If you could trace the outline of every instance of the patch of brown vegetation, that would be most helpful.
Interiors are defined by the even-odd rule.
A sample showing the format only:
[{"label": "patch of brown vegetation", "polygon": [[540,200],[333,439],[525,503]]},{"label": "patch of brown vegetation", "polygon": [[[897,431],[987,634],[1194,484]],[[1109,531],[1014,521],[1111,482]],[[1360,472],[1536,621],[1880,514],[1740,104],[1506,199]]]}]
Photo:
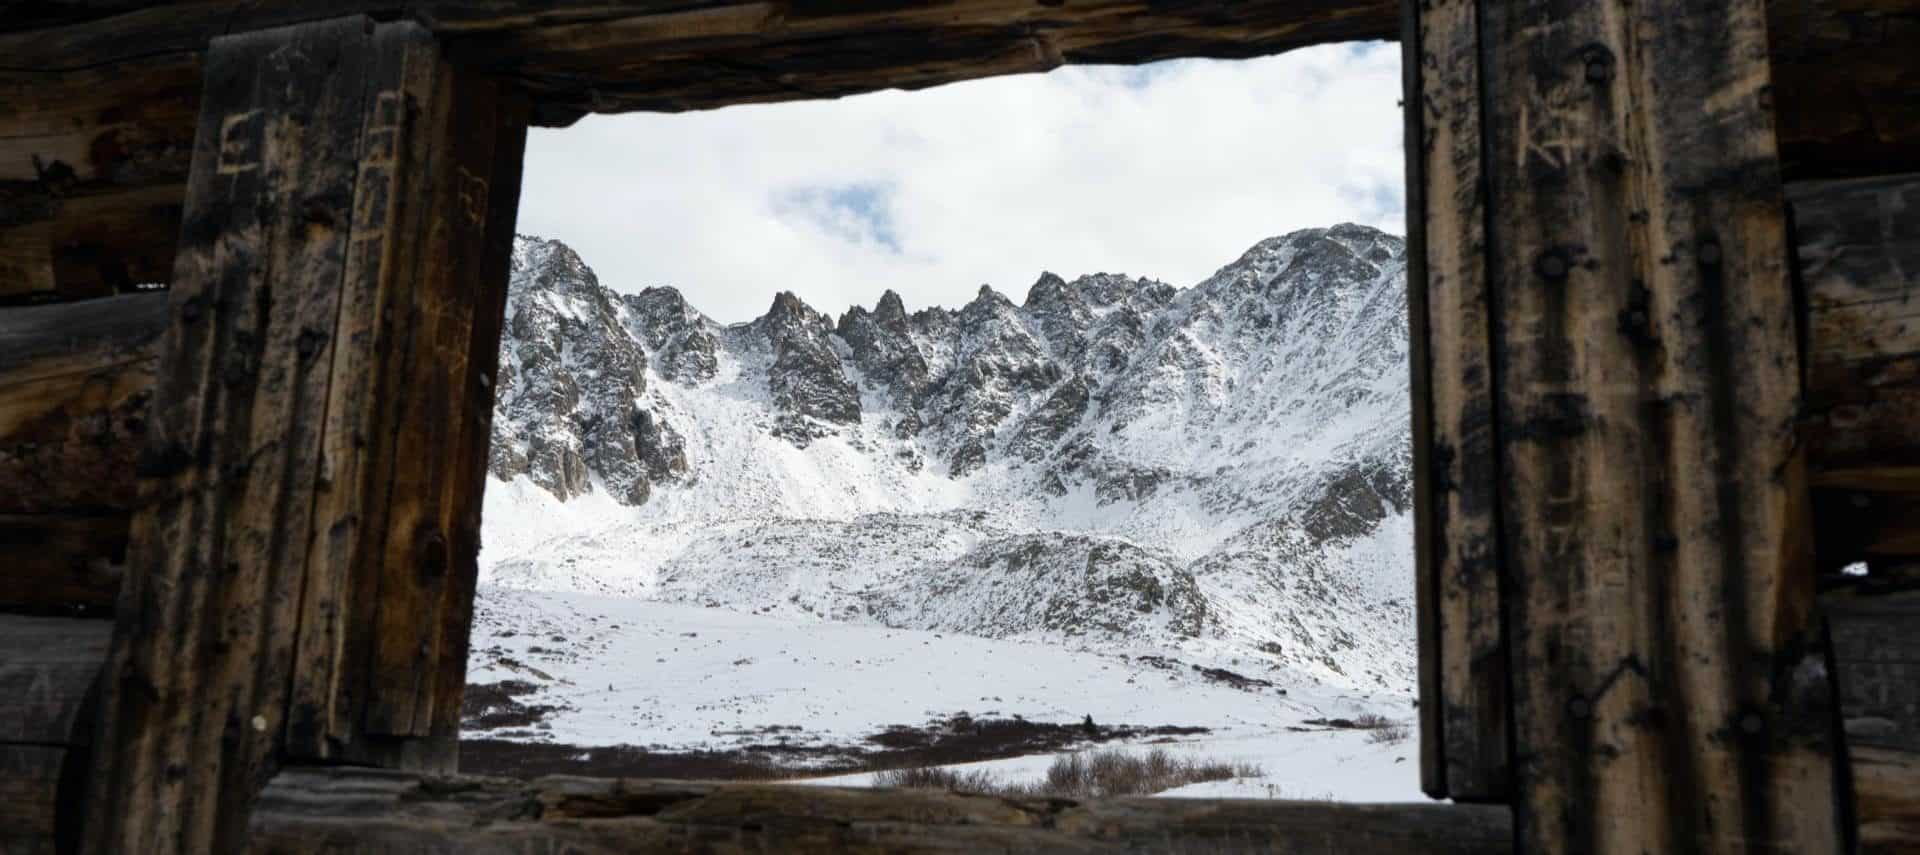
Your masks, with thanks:
[{"label": "patch of brown vegetation", "polygon": [[1084,798],[1156,794],[1193,783],[1251,777],[1264,777],[1264,770],[1257,765],[1176,757],[1162,748],[1138,755],[1115,748],[1068,754],[1056,758],[1042,781],[1031,784],[1006,784],[986,770],[955,770],[937,767],[912,767],[881,772],[875,776],[875,786],[942,790],[987,794],[1065,798]]},{"label": "patch of brown vegetation", "polygon": [[[557,743],[512,741],[492,738],[462,739],[460,769],[464,773],[532,778],[556,774],[713,780],[766,780],[806,776],[823,776],[886,769],[931,767],[1064,751],[1089,744],[1204,734],[1207,728],[1188,727],[1043,723],[1017,718],[975,719],[962,715],[920,726],[893,726],[867,737],[865,745],[843,746],[755,743],[714,751],[675,751],[629,745],[591,747]],[[797,736],[792,727],[765,728],[768,736]]]}]

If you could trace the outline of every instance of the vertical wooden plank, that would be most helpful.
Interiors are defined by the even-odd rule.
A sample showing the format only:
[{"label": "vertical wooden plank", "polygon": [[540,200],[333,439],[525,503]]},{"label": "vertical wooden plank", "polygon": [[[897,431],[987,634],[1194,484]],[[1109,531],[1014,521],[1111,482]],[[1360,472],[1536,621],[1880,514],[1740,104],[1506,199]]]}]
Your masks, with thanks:
[{"label": "vertical wooden plank", "polygon": [[1769,104],[1764,5],[1760,0],[1605,0],[1600,2],[1480,3],[1481,62],[1498,439],[1503,487],[1500,528],[1513,679],[1513,718],[1520,847],[1536,852],[1832,851],[1840,846],[1831,755],[1830,688],[1812,627],[1813,577],[1802,457],[1793,437],[1800,385],[1782,194]]},{"label": "vertical wooden plank", "polygon": [[433,84],[439,67],[430,37],[414,26],[392,25],[379,28],[354,201],[354,225],[336,333],[340,345],[333,355],[334,384],[327,409],[322,465],[329,488],[316,497],[313,571],[304,595],[299,643],[303,665],[294,675],[288,750],[294,756],[318,759],[350,756],[371,761],[375,746],[367,745],[360,728],[367,690],[364,674],[375,599],[386,564],[380,550],[386,536],[387,506],[392,494],[386,482],[393,457],[391,412],[404,387],[401,373],[407,336],[402,309],[408,302],[410,219],[418,217],[420,187],[430,162],[433,137],[416,127],[434,103]]},{"label": "vertical wooden plank", "polygon": [[492,156],[495,92],[491,83],[437,64],[431,101],[419,129],[435,141],[419,198],[424,201],[416,238],[402,253],[410,287],[396,319],[409,331],[402,369],[404,395],[396,395],[391,431],[394,451],[383,571],[380,576],[365,727],[370,734],[425,737],[428,733],[441,617],[453,571],[454,505],[455,468],[464,460],[459,448],[471,395],[468,362],[480,278],[476,263],[485,243],[485,207]]},{"label": "vertical wooden plank", "polygon": [[1436,800],[1447,797],[1440,670],[1443,664],[1439,638],[1439,607],[1434,557],[1431,550],[1433,475],[1431,452],[1432,434],[1425,237],[1426,230],[1424,124],[1420,26],[1420,0],[1401,0],[1403,146],[1405,169],[1407,287],[1415,550],[1416,629],[1418,652],[1419,733],[1422,791]]},{"label": "vertical wooden plank", "polygon": [[1423,185],[1410,218],[1422,221],[1421,281],[1430,413],[1426,434],[1415,434],[1415,448],[1424,448],[1428,462],[1416,472],[1431,483],[1426,511],[1418,516],[1418,546],[1427,557],[1432,599],[1426,607],[1435,626],[1425,654],[1438,659],[1434,732],[1422,738],[1439,741],[1440,789],[1429,775],[1429,794],[1462,800],[1499,801],[1508,792],[1507,661],[1497,557],[1499,464],[1497,456],[1486,278],[1480,105],[1478,13],[1472,0],[1417,0],[1418,91],[1408,93],[1409,122],[1417,111],[1423,132],[1408,150],[1409,164],[1418,161]]},{"label": "vertical wooden plank", "polygon": [[525,145],[532,104],[523,94],[499,92],[491,166],[483,213],[487,238],[480,249],[477,276],[473,278],[474,300],[473,328],[468,338],[468,371],[460,421],[461,431],[452,484],[445,493],[452,504],[448,511],[453,533],[449,577],[436,623],[437,645],[432,660],[436,663],[428,727],[428,743],[446,757],[441,766],[457,767],[457,747],[478,571],[484,490],[491,442],[500,337],[502,333]]},{"label": "vertical wooden plank", "polygon": [[103,708],[88,798],[87,848],[91,851],[199,852],[232,849],[244,830],[247,804],[274,769],[288,687],[318,456],[318,411],[328,392],[330,331],[335,321],[366,78],[368,25],[356,18],[217,39],[209,50],[185,216],[155,401],[143,461],[145,504],[135,518],[115,634],[104,678]]},{"label": "vertical wooden plank", "polygon": [[301,669],[296,673],[288,749],[299,757],[451,770],[459,705],[464,660],[478,544],[477,529],[491,412],[491,391],[527,118],[524,102],[493,79],[450,66],[428,33],[411,24],[391,24],[376,32],[376,93],[371,102],[339,337],[324,446],[329,488],[317,498],[314,565],[303,608]]}]

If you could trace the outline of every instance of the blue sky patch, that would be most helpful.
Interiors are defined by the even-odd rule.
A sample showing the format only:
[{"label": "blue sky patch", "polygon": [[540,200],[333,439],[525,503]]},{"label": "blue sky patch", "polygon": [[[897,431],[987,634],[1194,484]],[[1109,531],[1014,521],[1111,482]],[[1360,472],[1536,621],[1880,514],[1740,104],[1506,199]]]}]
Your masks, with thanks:
[{"label": "blue sky patch", "polygon": [[792,189],[776,194],[773,203],[775,213],[783,219],[797,219],[842,241],[859,244],[876,244],[897,255],[902,250],[892,211],[893,189],[879,183],[852,183],[835,186],[811,186]]}]

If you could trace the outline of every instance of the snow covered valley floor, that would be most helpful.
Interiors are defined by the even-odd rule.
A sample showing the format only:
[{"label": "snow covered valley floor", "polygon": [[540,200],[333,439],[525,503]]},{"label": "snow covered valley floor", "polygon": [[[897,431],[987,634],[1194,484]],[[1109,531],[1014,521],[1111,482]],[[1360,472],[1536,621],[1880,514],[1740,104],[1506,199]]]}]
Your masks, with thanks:
[{"label": "snow covered valley floor", "polygon": [[[1256,764],[1262,775],[1189,785],[1162,795],[1384,801],[1420,801],[1411,697],[1363,694],[1233,662],[1195,662],[1158,650],[1074,649],[1043,640],[993,639],[595,595],[482,588],[476,606],[462,768],[479,773],[637,774],[690,778],[796,778],[825,784],[868,785],[874,769],[916,764],[985,770],[1010,785],[1039,779],[1057,754],[1101,745],[1134,752],[1164,747],[1179,757]],[[1408,724],[1404,738],[1345,725],[1368,713]]]}]

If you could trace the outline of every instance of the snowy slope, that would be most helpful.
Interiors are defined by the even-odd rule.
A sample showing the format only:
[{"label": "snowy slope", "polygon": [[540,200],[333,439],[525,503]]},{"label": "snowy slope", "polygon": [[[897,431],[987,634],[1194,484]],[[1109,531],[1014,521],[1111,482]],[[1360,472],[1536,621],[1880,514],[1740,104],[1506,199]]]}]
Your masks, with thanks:
[{"label": "snowy slope", "polygon": [[716,620],[745,613],[829,632],[923,631],[964,634],[1005,644],[1049,643],[1063,655],[1169,655],[1318,691],[1410,692],[1413,667],[1403,242],[1363,226],[1340,225],[1267,239],[1205,281],[1184,289],[1128,276],[1040,277],[1021,304],[986,288],[966,307],[907,312],[896,294],[831,319],[783,293],[757,321],[723,327],[701,316],[670,288],[623,295],[605,287],[564,243],[525,238],[517,242],[500,381],[482,560],[488,595],[507,603],[524,591],[573,591],[685,604]]},{"label": "snowy slope", "polygon": [[[892,726],[920,726],[966,716],[989,718],[1020,716],[1033,721],[1124,723],[1208,728],[1211,732],[1151,742],[1181,755],[1258,763],[1265,777],[1192,785],[1167,795],[1311,798],[1376,801],[1418,800],[1417,742],[1373,742],[1366,731],[1327,729],[1316,720],[1376,712],[1404,722],[1414,713],[1406,701],[1324,687],[1234,687],[1156,657],[1068,648],[1031,640],[1006,640],[842,622],[814,622],[629,598],[487,589],[478,598],[472,681],[526,681],[541,687],[524,701],[559,708],[533,728],[502,730],[492,735],[578,746],[625,744],[672,750],[724,751],[771,743],[857,750],[868,736]],[[976,764],[1012,782],[1038,778],[1052,757],[1045,754]],[[866,784],[871,775],[820,778],[817,783]]]}]

